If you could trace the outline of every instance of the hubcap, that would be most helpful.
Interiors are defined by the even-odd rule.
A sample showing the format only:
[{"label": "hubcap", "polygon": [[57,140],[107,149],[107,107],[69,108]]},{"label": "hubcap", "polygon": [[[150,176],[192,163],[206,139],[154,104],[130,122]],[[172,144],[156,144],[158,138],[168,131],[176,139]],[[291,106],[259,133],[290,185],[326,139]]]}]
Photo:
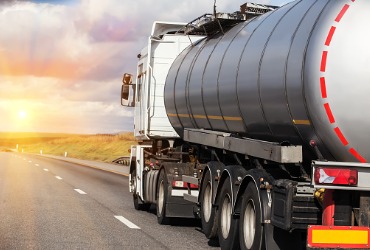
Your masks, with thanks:
[{"label": "hubcap", "polygon": [[253,200],[249,200],[245,210],[244,213],[243,227],[244,235],[244,241],[247,248],[250,249],[252,246],[254,241],[256,228],[256,217],[255,206]]},{"label": "hubcap", "polygon": [[221,213],[221,229],[222,235],[224,239],[228,238],[230,229],[231,221],[231,208],[232,210],[230,195],[228,194],[226,194],[223,201]]},{"label": "hubcap", "polygon": [[209,222],[211,215],[212,204],[211,199],[212,196],[211,191],[211,187],[209,182],[208,182],[205,189],[203,199],[202,205],[203,217],[206,222]]}]

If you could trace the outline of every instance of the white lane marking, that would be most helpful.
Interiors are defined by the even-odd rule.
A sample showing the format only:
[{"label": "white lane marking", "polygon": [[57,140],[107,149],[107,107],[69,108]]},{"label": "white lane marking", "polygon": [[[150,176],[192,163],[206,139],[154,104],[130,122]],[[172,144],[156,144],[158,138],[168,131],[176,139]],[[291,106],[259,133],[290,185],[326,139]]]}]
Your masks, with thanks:
[{"label": "white lane marking", "polygon": [[35,164],[35,166],[39,166],[39,164]]},{"label": "white lane marking", "polygon": [[79,189],[73,189],[80,194],[85,194],[87,193]]},{"label": "white lane marking", "polygon": [[47,172],[50,170],[46,169],[42,169]]},{"label": "white lane marking", "polygon": [[59,179],[57,180],[61,180],[63,179],[59,176],[55,176],[55,178]]},{"label": "white lane marking", "polygon": [[140,229],[140,227],[139,227],[133,223],[122,216],[113,216],[117,219],[123,223],[128,227],[132,229]]}]

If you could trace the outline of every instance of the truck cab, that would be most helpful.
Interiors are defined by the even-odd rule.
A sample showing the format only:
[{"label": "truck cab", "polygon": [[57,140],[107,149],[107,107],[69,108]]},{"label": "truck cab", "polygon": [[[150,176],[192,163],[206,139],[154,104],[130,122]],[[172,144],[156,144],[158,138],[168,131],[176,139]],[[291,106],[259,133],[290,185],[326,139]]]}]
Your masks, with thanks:
[{"label": "truck cab", "polygon": [[130,166],[130,192],[133,192],[134,204],[137,209],[150,203],[156,203],[156,198],[154,193],[148,194],[145,190],[145,180],[148,180],[146,173],[147,166],[146,161],[150,149],[158,142],[163,140],[172,141],[180,137],[171,125],[167,116],[164,103],[164,87],[167,74],[173,62],[180,53],[187,47],[206,37],[197,35],[185,35],[183,29],[186,23],[168,22],[160,22],[158,21],[153,24],[151,33],[148,39],[148,45],[137,55],[138,61],[137,66],[136,79],[133,74],[125,73],[122,80],[121,103],[123,106],[134,107],[134,135],[139,145],[131,145]]},{"label": "truck cab", "polygon": [[136,79],[133,79],[132,74],[125,74],[123,78],[122,95],[122,105],[135,107],[134,116],[134,135],[137,140],[142,141],[149,140],[152,138],[177,138],[178,136],[170,123],[165,110],[164,101],[164,87],[167,74],[170,67],[175,59],[185,48],[203,37],[201,36],[189,36],[177,32],[187,24],[184,23],[154,22],[150,36],[148,39],[148,46],[143,49],[137,56],[139,60],[137,66]]}]

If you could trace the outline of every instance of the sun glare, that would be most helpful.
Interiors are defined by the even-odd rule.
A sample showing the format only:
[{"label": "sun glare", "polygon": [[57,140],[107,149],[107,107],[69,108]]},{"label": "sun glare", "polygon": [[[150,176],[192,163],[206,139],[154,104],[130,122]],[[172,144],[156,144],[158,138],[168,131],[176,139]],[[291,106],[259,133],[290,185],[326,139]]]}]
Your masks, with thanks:
[{"label": "sun glare", "polygon": [[24,119],[27,117],[27,112],[23,110],[21,111],[19,111],[18,114],[19,119],[23,120]]},{"label": "sun glare", "polygon": [[15,109],[8,113],[12,113],[11,120],[9,120],[9,125],[13,131],[16,131],[29,132],[33,130],[34,114],[33,109],[28,107],[32,105],[29,103],[16,103],[14,108]]}]

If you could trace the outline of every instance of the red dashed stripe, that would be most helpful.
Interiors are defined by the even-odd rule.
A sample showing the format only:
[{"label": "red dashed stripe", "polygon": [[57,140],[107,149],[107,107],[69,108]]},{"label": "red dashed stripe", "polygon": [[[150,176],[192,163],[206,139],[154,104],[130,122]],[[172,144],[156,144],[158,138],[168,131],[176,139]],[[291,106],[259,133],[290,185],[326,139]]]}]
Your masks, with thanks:
[{"label": "red dashed stripe", "polygon": [[337,135],[341,141],[344,146],[347,146],[348,145],[348,141],[347,140],[343,134],[339,127],[336,127],[334,130]]},{"label": "red dashed stripe", "polygon": [[330,122],[331,123],[335,123],[335,120],[329,104],[330,103],[325,103],[324,106],[325,109],[329,120]]},{"label": "red dashed stripe", "polygon": [[325,77],[321,77],[320,79],[321,91],[322,97],[323,99],[327,98],[327,94],[326,85]]},{"label": "red dashed stripe", "polygon": [[350,150],[349,148],[349,152],[355,157],[362,163],[366,163],[366,159],[365,159],[360,155],[362,154],[359,154],[354,148],[351,148]]},{"label": "red dashed stripe", "polygon": [[336,22],[340,22],[343,17],[347,11],[350,6],[347,4],[345,4],[341,11],[338,15],[335,20]]},{"label": "red dashed stripe", "polygon": [[326,71],[326,67],[327,59],[328,51],[323,51],[322,55],[321,66],[320,68],[321,72],[325,72]]},{"label": "red dashed stripe", "polygon": [[330,46],[331,41],[335,32],[336,28],[335,26],[332,26],[328,34],[325,44],[326,46]]},{"label": "red dashed stripe", "polygon": [[[322,98],[325,99],[328,97],[327,92],[326,83],[326,79],[323,75],[320,79],[320,86]],[[346,147],[349,143],[339,127],[334,127],[334,131],[341,142]],[[322,55],[320,69],[321,72],[325,73],[326,69],[328,53],[328,50],[323,50]],[[335,119],[331,109],[329,103],[325,103],[324,106],[328,119],[331,124],[335,124]],[[329,31],[325,42],[325,46],[329,47],[330,45],[336,30],[336,26],[331,26]],[[356,159],[362,163],[366,163],[366,159],[358,152],[354,148],[350,148],[349,151]],[[346,13],[350,6],[349,4],[345,4],[335,19],[335,22],[339,23],[343,17]],[[357,0],[352,0],[350,1],[354,2]]]}]

